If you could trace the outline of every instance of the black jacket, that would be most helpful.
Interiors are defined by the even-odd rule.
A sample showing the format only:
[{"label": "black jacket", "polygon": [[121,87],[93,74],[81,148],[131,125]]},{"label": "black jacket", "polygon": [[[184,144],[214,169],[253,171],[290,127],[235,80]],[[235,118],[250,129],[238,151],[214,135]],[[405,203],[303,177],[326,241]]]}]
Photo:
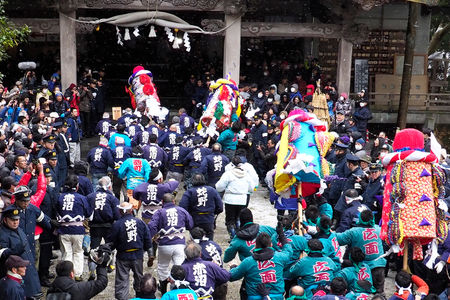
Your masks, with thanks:
[{"label": "black jacket", "polygon": [[101,292],[106,288],[108,281],[106,267],[97,266],[97,280],[91,281],[75,282],[71,277],[65,276],[57,277],[52,284],[47,293],[62,292],[66,292],[70,293],[72,297],[71,300],[83,300],[92,298]]}]

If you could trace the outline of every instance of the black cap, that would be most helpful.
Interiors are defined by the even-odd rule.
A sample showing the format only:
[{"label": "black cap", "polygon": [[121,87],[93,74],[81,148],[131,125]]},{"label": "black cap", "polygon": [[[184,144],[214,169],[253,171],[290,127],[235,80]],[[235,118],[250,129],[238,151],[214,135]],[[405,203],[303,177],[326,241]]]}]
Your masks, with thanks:
[{"label": "black cap", "polygon": [[44,166],[44,173],[45,177],[49,177],[52,176],[52,171],[51,173],[50,167],[46,166],[45,168]]},{"label": "black cap", "polygon": [[30,263],[30,261],[22,259],[20,256],[12,255],[10,255],[6,261],[5,264],[7,270],[11,270],[13,268],[25,267],[29,265]]},{"label": "black cap", "polygon": [[385,144],[381,146],[381,149],[385,150],[389,150],[389,146],[386,144]]},{"label": "black cap", "polygon": [[267,126],[268,129],[273,129],[276,127],[272,124],[270,122]]},{"label": "black cap", "polygon": [[381,169],[383,168],[381,164],[376,163],[372,163],[369,167],[369,170],[372,172],[383,170]]},{"label": "black cap", "polygon": [[254,120],[258,120],[262,118],[262,115],[258,113],[259,114],[255,114],[253,117]]},{"label": "black cap", "polygon": [[347,161],[358,162],[359,162],[360,159],[355,155],[354,154],[348,153],[346,156]]},{"label": "black cap", "polygon": [[4,218],[8,218],[16,220],[20,219],[20,213],[19,209],[15,206],[13,205],[11,205],[7,207],[2,211],[2,215]]},{"label": "black cap", "polygon": [[13,194],[14,196],[16,201],[30,201],[31,194],[31,190],[28,187],[24,186],[18,186],[15,190]]},{"label": "black cap", "polygon": [[52,143],[56,142],[56,136],[53,134],[49,134],[43,137],[43,141],[46,142]]},{"label": "black cap", "polygon": [[44,154],[43,156],[48,160],[51,159],[58,159],[57,156],[57,152],[54,150],[47,150]]}]

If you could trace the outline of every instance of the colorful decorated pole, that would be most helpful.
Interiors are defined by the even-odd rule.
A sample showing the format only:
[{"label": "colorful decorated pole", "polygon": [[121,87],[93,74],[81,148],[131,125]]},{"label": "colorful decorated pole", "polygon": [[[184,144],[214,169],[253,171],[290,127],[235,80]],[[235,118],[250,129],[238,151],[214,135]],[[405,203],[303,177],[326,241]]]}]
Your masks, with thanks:
[{"label": "colorful decorated pole", "polygon": [[302,198],[316,193],[321,190],[323,178],[329,174],[329,168],[328,163],[324,158],[334,139],[334,136],[327,132],[327,126],[314,115],[301,110],[293,110],[289,115],[280,125],[282,133],[277,152],[277,161],[273,186],[275,193],[286,199],[291,198],[298,198],[298,206],[299,233],[302,227],[303,213]]},{"label": "colorful decorated pole", "polygon": [[408,244],[412,245],[414,260],[423,260],[422,246],[435,240],[439,243],[445,241],[449,230],[445,221],[444,200],[445,193],[444,186],[446,179],[445,173],[437,163],[438,159],[435,155],[424,151],[424,138],[422,132],[415,129],[404,129],[396,133],[393,145],[394,152],[385,156],[382,161],[387,170],[383,204],[381,237],[392,249],[403,250],[403,256],[404,268],[407,268]]}]

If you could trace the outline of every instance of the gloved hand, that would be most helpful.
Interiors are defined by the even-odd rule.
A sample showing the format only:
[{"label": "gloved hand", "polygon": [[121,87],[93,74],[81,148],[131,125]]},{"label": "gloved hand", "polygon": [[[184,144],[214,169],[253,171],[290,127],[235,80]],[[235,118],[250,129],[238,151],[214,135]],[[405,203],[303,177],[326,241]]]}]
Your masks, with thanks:
[{"label": "gloved hand", "polygon": [[307,226],[307,233],[311,235],[313,235],[317,234],[317,227],[315,226]]},{"label": "gloved hand", "polygon": [[444,261],[440,261],[440,262],[436,264],[434,268],[438,274],[441,273],[446,265],[446,262]]},{"label": "gloved hand", "polygon": [[283,246],[288,243],[288,241],[285,235],[281,222],[278,222],[276,229],[276,231],[278,235],[278,239],[281,245]]},{"label": "gloved hand", "polygon": [[263,283],[259,283],[257,286],[257,290],[258,294],[262,296],[264,299],[264,297],[269,295],[271,290],[272,289],[268,287]]},{"label": "gloved hand", "polygon": [[57,220],[53,219],[51,219],[50,222],[53,227],[58,228],[61,226],[59,222]]}]

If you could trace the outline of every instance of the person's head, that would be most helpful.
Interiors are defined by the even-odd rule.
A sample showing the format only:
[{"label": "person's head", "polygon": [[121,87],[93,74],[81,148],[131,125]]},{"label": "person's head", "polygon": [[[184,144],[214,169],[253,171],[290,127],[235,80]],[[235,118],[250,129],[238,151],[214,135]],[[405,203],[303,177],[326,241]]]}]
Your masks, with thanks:
[{"label": "person's head", "polygon": [[156,143],[158,138],[157,135],[152,133],[152,134],[149,135],[149,142],[152,143]]},{"label": "person's head", "polygon": [[157,183],[162,183],[163,181],[163,175],[159,169],[157,168],[153,168],[150,173],[149,178],[149,182],[156,184]]},{"label": "person's head", "polygon": [[132,214],[133,210],[133,205],[131,203],[127,202],[123,202],[119,205],[117,205],[118,208],[121,215],[123,215]]},{"label": "person's head", "polygon": [[317,228],[319,232],[328,233],[330,232],[332,224],[332,221],[328,216],[324,215],[322,216],[321,216],[317,224]]},{"label": "person's head", "polygon": [[139,145],[132,148],[132,156],[135,158],[141,158],[143,154],[143,150],[142,149]]},{"label": "person's head", "polygon": [[57,166],[58,160],[57,154],[55,150],[49,150],[44,157],[46,158],[48,164],[53,168],[55,168]]},{"label": "person's head", "polygon": [[18,207],[24,210],[25,209],[27,208],[30,202],[31,198],[31,191],[28,187],[23,185],[24,186],[18,186],[15,190],[13,194],[15,198],[15,202]]},{"label": "person's head", "polygon": [[269,149],[271,149],[275,147],[276,145],[275,141],[273,139],[269,139],[268,142],[267,146],[268,146]]},{"label": "person's head", "polygon": [[181,115],[186,113],[186,109],[184,108],[180,108],[178,111],[178,115],[181,116]]},{"label": "person's head", "polygon": [[361,212],[359,217],[360,219],[360,223],[362,223],[364,225],[369,225],[373,223],[374,221],[374,217],[372,212],[370,209],[366,209]]},{"label": "person's head", "polygon": [[18,123],[23,125],[27,125],[28,121],[27,117],[25,116],[19,116],[18,119]]},{"label": "person's head", "polygon": [[355,150],[357,151],[362,150],[365,145],[365,141],[361,138],[359,139],[357,139],[355,143]]},{"label": "person's head", "polygon": [[424,137],[424,139],[427,140],[431,137],[432,131],[430,128],[425,128],[422,130]]},{"label": "person's head", "polygon": [[[293,299],[301,299],[305,298],[303,297],[305,292],[303,287],[297,285],[293,285],[295,286],[292,286],[289,292],[290,299],[292,299],[291,297],[294,297]],[[299,296],[297,297],[294,296]]]},{"label": "person's head", "polygon": [[6,226],[7,227],[13,230],[15,230],[19,227],[20,219],[20,213],[19,209],[18,209],[12,205],[11,205],[4,209],[2,213],[3,221]]},{"label": "person's head", "polygon": [[242,226],[248,223],[253,222],[253,215],[250,209],[246,208],[245,208],[240,211],[239,219]]},{"label": "person's head", "polygon": [[173,265],[170,274],[169,279],[170,283],[174,285],[173,289],[178,289],[183,285],[188,285],[188,282],[185,281],[186,273],[186,272],[182,266],[180,265]]},{"label": "person's head", "polygon": [[193,242],[189,242],[186,246],[184,250],[185,255],[187,260],[193,260],[193,259],[201,257],[201,248],[198,244]]},{"label": "person's head", "polygon": [[373,181],[374,180],[378,179],[381,175],[382,166],[378,164],[371,164],[369,168],[370,173],[370,177]]},{"label": "person's head", "polygon": [[349,204],[355,201],[359,201],[361,200],[361,196],[360,198],[359,195],[356,189],[347,189],[344,194],[345,198],[345,202],[348,204]]},{"label": "person's head", "polygon": [[77,118],[78,116],[78,112],[77,108],[71,108],[70,113],[71,111],[71,117],[73,118]]},{"label": "person's head", "polygon": [[10,176],[5,176],[7,177],[3,177],[1,181],[1,188],[4,190],[8,191],[13,192],[18,184],[14,177]]},{"label": "person's head", "polygon": [[195,186],[202,186],[206,184],[206,181],[204,175],[200,173],[195,173],[192,178],[192,185]]},{"label": "person's head", "polygon": [[323,249],[323,245],[321,241],[318,239],[310,239],[307,243],[310,253],[321,253]]},{"label": "person's head", "polygon": [[22,277],[25,277],[27,266],[31,263],[27,260],[22,259],[20,256],[13,255],[10,255],[7,260],[6,258],[5,264],[6,270],[7,270]]},{"label": "person's head", "polygon": [[212,146],[212,151],[215,152],[216,152],[220,153],[222,150],[222,145],[219,143],[214,143]]},{"label": "person's head", "polygon": [[66,179],[65,184],[66,189],[74,192],[78,190],[78,185],[79,183],[78,176],[74,174],[70,174]]},{"label": "person's head", "polygon": [[232,158],[232,161],[231,161],[234,166],[236,167],[240,167],[242,163],[242,160],[240,156],[236,155]]},{"label": "person's head", "polygon": [[347,160],[347,167],[351,170],[349,171],[354,171],[359,165],[359,159],[355,159],[357,160]]},{"label": "person's head", "polygon": [[165,193],[162,198],[162,200],[163,204],[174,203],[175,198],[173,194],[169,193]]},{"label": "person's head", "polygon": [[343,111],[338,111],[336,114],[336,121],[339,123],[344,121],[345,119],[345,115]]},{"label": "person's head", "polygon": [[349,254],[349,258],[351,262],[358,265],[360,263],[364,261],[365,257],[365,253],[358,247],[352,247],[350,250]]},{"label": "person's head", "polygon": [[111,178],[108,176],[103,176],[103,177],[99,179],[98,184],[100,187],[101,188],[105,190],[109,190],[112,191],[112,185]]},{"label": "person's head", "polygon": [[74,278],[74,266],[72,262],[67,260],[63,261],[61,261],[57,264],[56,268],[56,272],[58,277],[67,277]]},{"label": "person's head", "polygon": [[14,161],[15,166],[20,169],[24,170],[27,166],[27,161],[24,155],[16,155]]},{"label": "person's head", "polygon": [[239,133],[241,129],[242,125],[240,121],[237,121],[233,122],[233,123],[231,127],[231,130],[236,133]]},{"label": "person's head", "polygon": [[195,227],[191,230],[190,231],[191,236],[194,240],[199,240],[203,239],[204,236],[205,238],[206,233],[204,229],[199,227]]},{"label": "person's head", "polygon": [[307,221],[314,223],[316,223],[319,217],[319,211],[317,206],[315,205],[309,205],[305,211],[305,216]]},{"label": "person's head", "polygon": [[331,282],[330,286],[331,292],[333,295],[340,296],[344,296],[347,292],[348,287],[347,283],[344,278],[340,277],[335,277]]},{"label": "person's head", "polygon": [[272,241],[270,235],[264,232],[261,232],[257,237],[255,243],[255,247],[258,248],[267,248],[272,246]]},{"label": "person's head", "polygon": [[87,176],[88,172],[88,170],[89,166],[87,162],[83,161],[75,161],[74,164],[74,170],[73,168],[74,174],[78,175]]},{"label": "person's head", "polygon": [[151,299],[155,298],[155,294],[157,289],[157,283],[156,278],[152,276],[153,275],[149,273],[145,273],[141,279],[140,286],[140,297],[148,299],[152,298]]},{"label": "person's head", "polygon": [[406,291],[408,290],[411,292],[412,281],[411,274],[403,270],[402,270],[398,272],[395,277],[395,285],[398,292],[400,293],[400,290],[402,293],[404,289]]},{"label": "person's head", "polygon": [[117,127],[117,132],[123,134],[125,132],[126,126],[125,124],[118,124]]}]

